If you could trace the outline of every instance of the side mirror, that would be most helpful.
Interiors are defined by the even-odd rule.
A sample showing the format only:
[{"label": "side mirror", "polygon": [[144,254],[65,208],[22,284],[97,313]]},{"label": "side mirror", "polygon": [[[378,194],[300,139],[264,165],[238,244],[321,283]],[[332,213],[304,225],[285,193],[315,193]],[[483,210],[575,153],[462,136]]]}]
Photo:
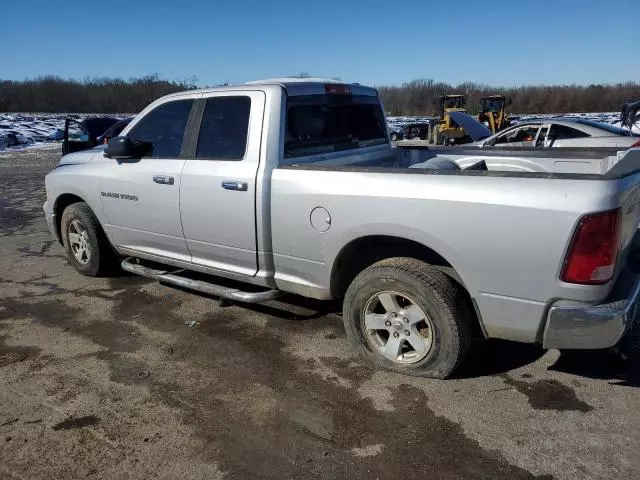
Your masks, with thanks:
[{"label": "side mirror", "polygon": [[105,153],[108,158],[119,160],[139,159],[140,158],[150,151],[152,144],[148,142],[136,142],[125,136],[119,136],[110,139],[108,142],[107,148]]}]

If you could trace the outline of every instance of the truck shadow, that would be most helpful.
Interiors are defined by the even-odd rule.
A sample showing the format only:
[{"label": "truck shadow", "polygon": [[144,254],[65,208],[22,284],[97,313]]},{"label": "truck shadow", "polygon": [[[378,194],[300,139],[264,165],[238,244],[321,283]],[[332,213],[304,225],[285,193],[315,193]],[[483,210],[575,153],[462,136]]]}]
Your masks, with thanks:
[{"label": "truck shadow", "polygon": [[[611,385],[634,387],[640,387],[640,336],[634,335],[628,335],[615,349],[597,350],[567,350],[561,351],[560,355],[554,364],[550,366],[548,370],[589,378],[609,381]],[[538,346],[499,340],[475,341],[467,358],[454,377],[459,379],[498,375],[532,364],[545,354],[546,350]]]},{"label": "truck shadow", "polygon": [[[558,360],[548,369],[584,377],[611,381],[613,385],[640,387],[640,332],[633,331],[620,344],[617,349],[575,351],[562,351]],[[500,375],[534,363],[545,354],[546,350],[539,346],[503,340],[474,340],[469,354],[453,378],[464,379]],[[286,321],[303,322],[332,317],[331,324],[336,325],[336,335],[340,337],[345,336],[341,323],[341,305],[337,302],[319,301],[287,293],[277,300],[259,304],[249,304],[240,302],[221,300],[217,297],[161,282],[166,287],[211,299],[219,307],[235,305],[265,315]],[[136,276],[124,275],[113,282],[119,285],[135,285],[150,281]],[[229,286],[233,286],[234,282],[229,282]],[[640,330],[640,323],[636,329]]]},{"label": "truck shadow", "polygon": [[341,315],[341,306],[339,302],[321,301],[290,294],[285,294],[277,300],[265,303],[248,304],[238,303],[236,304],[256,312],[285,320],[301,321],[318,319],[330,315]]},{"label": "truck shadow", "polygon": [[[160,282],[163,286],[212,300],[214,306],[221,307],[233,306],[234,305],[258,313],[285,320],[301,321],[318,319],[328,315],[340,313],[340,307],[339,303],[316,300],[291,294],[286,294],[276,300],[263,303],[244,303],[239,301],[222,299],[213,295],[188,289],[177,285]],[[229,281],[226,285],[231,286],[236,285]]]},{"label": "truck shadow", "polygon": [[595,379],[607,380],[614,385],[640,388],[640,336],[634,335],[628,335],[615,349],[601,350],[573,350],[562,351],[557,361],[548,369]]},{"label": "truck shadow", "polygon": [[495,340],[477,340],[473,342],[469,353],[455,375],[455,377],[460,379],[499,375],[515,369],[520,368],[533,363],[545,354],[547,351],[536,345],[525,344],[503,340]]}]

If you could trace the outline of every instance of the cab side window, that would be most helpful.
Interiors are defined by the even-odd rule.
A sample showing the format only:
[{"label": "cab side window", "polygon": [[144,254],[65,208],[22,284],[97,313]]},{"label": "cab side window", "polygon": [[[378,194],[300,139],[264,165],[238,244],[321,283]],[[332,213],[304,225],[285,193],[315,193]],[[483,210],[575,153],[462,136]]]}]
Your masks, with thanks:
[{"label": "cab side window", "polygon": [[147,157],[158,158],[179,158],[186,126],[194,102],[192,98],[164,103],[154,109],[144,116],[132,129],[127,136],[132,140],[137,141],[150,142],[152,147]]},{"label": "cab side window", "polygon": [[197,143],[196,157],[202,159],[231,160],[243,160],[246,150],[249,124],[251,101],[248,96],[227,96],[207,98]]}]

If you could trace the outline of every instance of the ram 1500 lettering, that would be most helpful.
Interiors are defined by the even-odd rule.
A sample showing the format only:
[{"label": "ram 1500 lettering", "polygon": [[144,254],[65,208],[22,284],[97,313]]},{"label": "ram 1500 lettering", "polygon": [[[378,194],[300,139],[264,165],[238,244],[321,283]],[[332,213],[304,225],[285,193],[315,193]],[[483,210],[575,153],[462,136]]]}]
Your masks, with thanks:
[{"label": "ram 1500 lettering", "polygon": [[[640,151],[612,152],[547,151],[395,149],[390,143],[380,100],[374,89],[355,84],[279,79],[242,85],[173,94],[151,103],[106,147],[70,154],[46,178],[45,216],[52,232],[65,247],[70,263],[82,274],[94,276],[121,262],[123,269],[179,286],[245,302],[263,302],[288,292],[318,299],[342,299],[346,334],[366,357],[383,367],[407,374],[444,378],[452,374],[467,353],[473,333],[558,348],[605,348],[616,344],[634,321],[640,284],[625,264],[640,217]],[[242,281],[246,288],[223,287],[220,277]]]}]

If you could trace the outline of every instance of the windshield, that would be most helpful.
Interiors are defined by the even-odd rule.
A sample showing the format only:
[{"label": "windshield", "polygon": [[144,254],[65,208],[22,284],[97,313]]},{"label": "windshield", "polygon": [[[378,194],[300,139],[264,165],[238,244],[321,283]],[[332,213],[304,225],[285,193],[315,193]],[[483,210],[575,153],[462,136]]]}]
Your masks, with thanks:
[{"label": "windshield", "polygon": [[463,108],[464,104],[464,100],[462,96],[458,97],[448,97],[443,99],[443,108],[447,109],[452,108]]},{"label": "windshield", "polygon": [[383,144],[387,142],[386,125],[378,97],[350,95],[310,95],[288,97],[286,115],[286,133],[284,149],[285,158],[317,154]]},{"label": "windshield", "polygon": [[626,136],[640,136],[640,134],[632,133],[631,131],[609,124],[590,120],[578,119],[576,123],[604,130],[612,134]]},{"label": "windshield", "polygon": [[492,112],[496,113],[500,111],[503,107],[503,100],[498,98],[487,98],[483,100],[483,106],[482,110],[488,112]]}]

